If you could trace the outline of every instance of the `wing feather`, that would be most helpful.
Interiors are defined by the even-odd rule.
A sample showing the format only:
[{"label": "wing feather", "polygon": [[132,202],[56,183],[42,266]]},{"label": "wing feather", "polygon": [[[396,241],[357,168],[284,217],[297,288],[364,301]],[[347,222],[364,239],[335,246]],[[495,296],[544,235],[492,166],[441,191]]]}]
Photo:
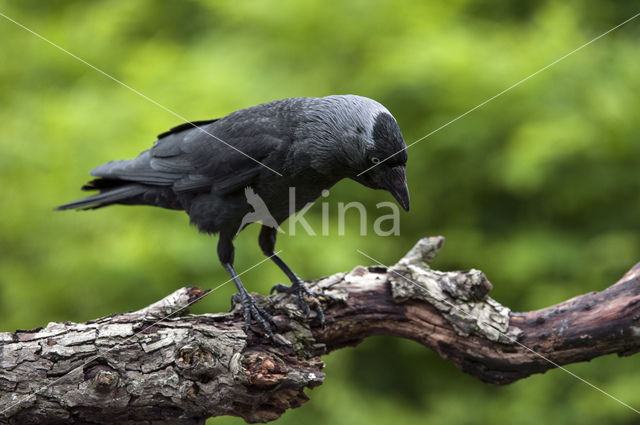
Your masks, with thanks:
[{"label": "wing feather", "polygon": [[143,152],[135,159],[109,162],[94,169],[91,174],[98,177],[126,180],[151,185],[170,186],[177,192],[212,190],[222,195],[226,195],[249,185],[262,170],[262,166],[255,161],[265,162],[270,155],[282,148],[284,143],[290,139],[285,128],[278,126],[277,120],[264,111],[252,111],[250,107],[244,114],[234,113],[222,119],[196,122],[207,132],[186,123],[162,134],[151,149]]}]

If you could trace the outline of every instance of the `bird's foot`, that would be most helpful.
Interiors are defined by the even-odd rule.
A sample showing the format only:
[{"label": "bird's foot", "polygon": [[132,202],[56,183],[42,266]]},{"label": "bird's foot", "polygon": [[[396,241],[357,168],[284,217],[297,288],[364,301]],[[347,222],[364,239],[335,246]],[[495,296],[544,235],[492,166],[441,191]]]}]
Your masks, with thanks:
[{"label": "bird's foot", "polygon": [[325,316],[319,299],[326,298],[335,301],[335,297],[322,293],[309,290],[309,289],[303,281],[299,280],[293,282],[291,286],[289,286],[282,284],[276,284],[271,288],[270,293],[276,292],[279,293],[295,294],[297,297],[297,302],[303,313],[307,316],[311,313],[310,306],[311,304],[313,306],[322,326],[324,327],[325,321]]},{"label": "bird's foot", "polygon": [[231,297],[231,303],[232,309],[239,302],[243,308],[243,314],[245,322],[244,326],[244,330],[247,335],[248,333],[252,319],[256,321],[270,338],[274,341],[275,337],[269,323],[275,326],[277,326],[273,316],[266,312],[256,301],[254,297],[244,290],[240,292],[236,293]]}]

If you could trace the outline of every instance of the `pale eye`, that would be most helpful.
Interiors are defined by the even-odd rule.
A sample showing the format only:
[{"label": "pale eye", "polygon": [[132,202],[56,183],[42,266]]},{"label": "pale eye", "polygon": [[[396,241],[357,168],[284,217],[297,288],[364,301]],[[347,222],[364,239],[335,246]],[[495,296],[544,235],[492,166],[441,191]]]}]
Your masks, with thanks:
[{"label": "pale eye", "polygon": [[376,157],[372,157],[371,160],[371,161],[373,164],[377,164],[380,163],[380,159]]}]

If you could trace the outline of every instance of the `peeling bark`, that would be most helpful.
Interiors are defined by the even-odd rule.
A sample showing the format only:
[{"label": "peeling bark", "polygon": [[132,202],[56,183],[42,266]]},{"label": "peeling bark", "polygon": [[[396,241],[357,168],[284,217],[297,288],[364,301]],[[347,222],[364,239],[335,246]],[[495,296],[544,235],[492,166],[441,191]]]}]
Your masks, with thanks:
[{"label": "peeling bark", "polygon": [[588,360],[606,354],[630,355],[640,350],[640,262],[619,281],[604,291],[582,295],[544,309],[518,314],[487,296],[493,286],[479,270],[444,272],[433,270],[428,265],[442,246],[443,237],[424,238],[399,262],[388,270],[385,266],[358,267],[349,273],[340,273],[311,283],[313,289],[333,296],[324,300],[327,325],[322,328],[313,314],[307,320],[290,296],[278,293],[269,297],[256,296],[265,308],[275,314],[278,327],[276,343],[266,340],[257,328],[245,335],[240,312],[189,315],[186,307],[208,292],[188,286],[139,311],[113,315],[83,323],[50,323],[44,328],[0,334],[0,424],[203,424],[207,417],[222,415],[240,416],[248,422],[266,422],[278,418],[286,409],[297,407],[309,399],[303,390],[322,384],[324,377],[320,356],[338,348],[357,344],[370,335],[390,335],[412,339],[436,351],[439,355],[480,380],[495,384],[506,384],[564,364]]}]

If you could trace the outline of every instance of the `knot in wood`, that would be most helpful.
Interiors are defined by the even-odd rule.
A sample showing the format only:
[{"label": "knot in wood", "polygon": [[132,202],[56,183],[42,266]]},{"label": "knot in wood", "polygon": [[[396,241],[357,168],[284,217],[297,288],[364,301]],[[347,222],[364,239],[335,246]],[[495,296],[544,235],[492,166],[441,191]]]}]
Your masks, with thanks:
[{"label": "knot in wood", "polygon": [[109,393],[113,391],[117,386],[119,381],[119,375],[116,371],[109,369],[100,369],[95,375],[92,379],[92,385],[96,392],[103,393]]},{"label": "knot in wood", "polygon": [[247,374],[249,383],[253,386],[260,388],[268,388],[276,386],[280,381],[284,379],[287,371],[285,366],[281,362],[276,360],[269,356],[259,353],[251,353],[245,357],[244,362],[245,369]]},{"label": "knot in wood", "polygon": [[202,347],[190,345],[185,345],[180,350],[176,362],[177,366],[184,368],[193,367],[202,364],[210,367],[214,367],[216,363],[216,358],[211,352],[202,348]]},{"label": "knot in wood", "polygon": [[175,362],[176,366],[181,370],[184,376],[196,379],[206,383],[212,379],[216,374],[215,369],[217,362],[215,355],[210,351],[200,346],[188,344],[179,349]]}]

